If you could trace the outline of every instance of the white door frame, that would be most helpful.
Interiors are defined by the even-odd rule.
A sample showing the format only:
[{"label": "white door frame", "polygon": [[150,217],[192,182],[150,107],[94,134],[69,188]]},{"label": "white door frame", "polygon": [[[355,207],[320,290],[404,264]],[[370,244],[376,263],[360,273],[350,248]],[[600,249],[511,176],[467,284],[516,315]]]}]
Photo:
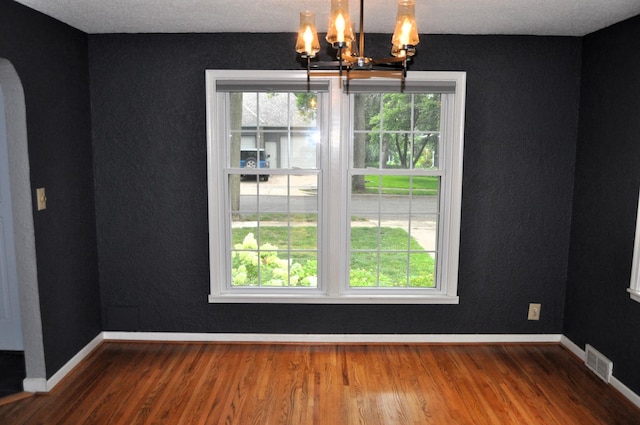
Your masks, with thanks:
[{"label": "white door frame", "polygon": [[23,86],[15,69],[8,60],[0,58],[0,84],[2,84],[5,102],[12,209],[14,220],[14,229],[17,271],[27,379],[24,382],[25,390],[34,391],[46,388],[46,374],[37,272],[30,175],[26,125],[26,110]]},{"label": "white door frame", "polygon": [[18,287],[14,238],[13,215],[11,204],[11,189],[10,185],[5,106],[2,84],[0,84],[0,219],[0,279],[0,290],[3,294],[0,298],[1,311],[0,320],[0,350],[24,351],[20,311],[19,292]]}]

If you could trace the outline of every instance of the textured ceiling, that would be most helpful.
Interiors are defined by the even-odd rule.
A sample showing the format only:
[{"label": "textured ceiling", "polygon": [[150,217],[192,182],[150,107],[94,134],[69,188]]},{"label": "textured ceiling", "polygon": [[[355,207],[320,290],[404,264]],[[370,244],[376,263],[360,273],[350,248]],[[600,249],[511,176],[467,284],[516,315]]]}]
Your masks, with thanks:
[{"label": "textured ceiling", "polygon": [[[297,30],[300,10],[316,11],[319,31],[325,31],[331,0],[94,0],[17,0],[21,3],[88,33],[260,32],[293,32]],[[582,36],[630,17],[640,14],[640,0],[416,0],[416,15],[420,32],[430,34],[505,34]],[[365,0],[364,7],[365,32],[392,33],[397,3],[392,0]],[[350,7],[353,22],[358,23],[359,1],[351,0]]]}]

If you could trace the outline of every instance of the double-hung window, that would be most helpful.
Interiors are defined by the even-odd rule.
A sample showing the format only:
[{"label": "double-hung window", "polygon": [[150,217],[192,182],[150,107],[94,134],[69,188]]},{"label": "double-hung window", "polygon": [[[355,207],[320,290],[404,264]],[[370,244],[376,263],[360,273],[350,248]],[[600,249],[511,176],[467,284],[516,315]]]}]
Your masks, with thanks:
[{"label": "double-hung window", "polygon": [[336,77],[308,79],[303,71],[207,71],[208,178],[211,302],[346,303],[458,303],[457,290],[465,87],[464,72],[410,72],[406,80],[380,79],[341,81]]}]

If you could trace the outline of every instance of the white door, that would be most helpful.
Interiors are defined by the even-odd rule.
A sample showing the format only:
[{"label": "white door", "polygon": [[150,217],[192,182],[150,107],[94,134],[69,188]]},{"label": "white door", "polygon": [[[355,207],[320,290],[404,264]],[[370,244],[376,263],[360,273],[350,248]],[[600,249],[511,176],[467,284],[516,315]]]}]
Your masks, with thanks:
[{"label": "white door", "polygon": [[13,218],[11,205],[6,120],[4,94],[0,85],[0,350],[23,350],[23,344],[19,302],[13,226]]}]

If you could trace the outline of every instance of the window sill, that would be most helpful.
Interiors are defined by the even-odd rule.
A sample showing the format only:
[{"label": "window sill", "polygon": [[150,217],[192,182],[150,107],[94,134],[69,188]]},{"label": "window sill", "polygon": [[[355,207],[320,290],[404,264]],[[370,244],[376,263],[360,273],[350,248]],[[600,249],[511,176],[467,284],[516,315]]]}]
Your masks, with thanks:
[{"label": "window sill", "polygon": [[281,304],[459,304],[459,296],[435,295],[393,295],[389,294],[353,295],[329,296],[325,295],[305,295],[295,294],[291,295],[287,294],[220,294],[216,295],[209,295],[209,303],[257,303],[266,304],[270,303]]},{"label": "window sill", "polygon": [[628,288],[627,291],[629,292],[630,296],[631,299],[637,302],[640,302],[640,292],[630,288]]}]

